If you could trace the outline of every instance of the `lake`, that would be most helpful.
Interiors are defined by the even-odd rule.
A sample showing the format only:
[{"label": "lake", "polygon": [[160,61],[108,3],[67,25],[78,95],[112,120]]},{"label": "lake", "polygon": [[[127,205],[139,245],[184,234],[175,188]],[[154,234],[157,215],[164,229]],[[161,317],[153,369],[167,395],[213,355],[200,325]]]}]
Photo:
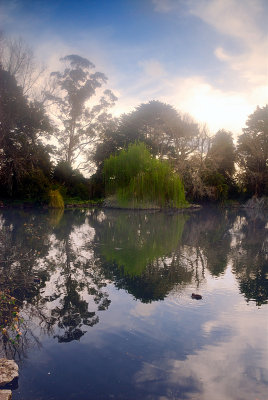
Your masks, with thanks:
[{"label": "lake", "polygon": [[[219,400],[264,400],[268,398],[268,325],[267,320],[268,278],[268,225],[267,214],[253,210],[205,208],[199,211],[179,213],[98,209],[76,210],[2,210],[0,214],[1,237],[0,250],[0,285],[10,288],[11,292],[20,302],[20,314],[23,318],[21,339],[15,348],[11,343],[1,343],[0,355],[16,359],[20,369],[18,388],[13,391],[13,400],[87,400],[91,399],[158,400],[174,399]],[[191,293],[203,295],[201,300],[192,299]]]}]

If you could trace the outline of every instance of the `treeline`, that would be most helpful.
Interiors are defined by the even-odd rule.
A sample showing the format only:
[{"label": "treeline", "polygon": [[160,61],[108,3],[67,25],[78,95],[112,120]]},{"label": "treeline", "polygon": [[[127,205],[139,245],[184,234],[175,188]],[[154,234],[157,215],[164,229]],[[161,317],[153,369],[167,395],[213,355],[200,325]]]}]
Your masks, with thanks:
[{"label": "treeline", "polygon": [[255,112],[249,116],[236,143],[231,132],[221,129],[215,135],[210,135],[205,125],[199,125],[188,115],[182,114],[170,105],[157,101],[152,101],[140,105],[133,111],[118,118],[114,118],[110,111],[117,99],[111,90],[103,88],[108,80],[104,74],[95,70],[95,66],[88,60],[77,55],[69,55],[61,59],[63,69],[51,73],[48,82],[41,78],[43,71],[37,68],[32,53],[22,41],[1,40],[0,75],[0,191],[2,200],[13,200],[17,199],[44,203],[48,202],[48,194],[51,189],[59,189],[65,199],[76,201],[85,201],[105,197],[105,181],[103,172],[104,162],[112,155],[118,154],[134,143],[144,143],[151,154],[160,161],[165,160],[169,162],[171,170],[180,176],[183,182],[187,201],[222,201],[229,198],[244,199],[254,196],[268,195],[268,105],[256,108]]}]

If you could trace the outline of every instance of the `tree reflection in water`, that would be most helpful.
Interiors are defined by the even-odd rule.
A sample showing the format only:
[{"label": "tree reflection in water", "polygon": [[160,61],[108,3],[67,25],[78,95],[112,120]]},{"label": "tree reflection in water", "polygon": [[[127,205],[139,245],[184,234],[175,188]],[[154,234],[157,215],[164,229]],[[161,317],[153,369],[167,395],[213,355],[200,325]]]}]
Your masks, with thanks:
[{"label": "tree reflection in water", "polygon": [[267,283],[268,269],[268,240],[267,217],[267,213],[259,211],[255,212],[254,210],[246,210],[243,214],[237,217],[233,229],[236,239],[232,247],[233,269],[235,275],[239,283],[240,291],[244,294],[247,301],[254,300],[258,306],[260,306],[267,303],[268,295],[268,287]]},{"label": "tree reflection in water", "polygon": [[195,281],[197,289],[204,278],[206,269],[216,276],[224,272],[227,264],[227,259],[231,241],[230,228],[233,220],[226,217],[226,212],[222,211],[214,213],[204,211],[192,214],[173,214],[145,212],[135,213],[130,213],[122,211],[105,211],[105,218],[94,218],[91,223],[95,230],[95,246],[96,252],[101,258],[104,271],[106,277],[116,282],[117,287],[125,289],[143,302],[149,302],[157,300],[163,300],[174,288],[178,291]]},{"label": "tree reflection in water", "polygon": [[[107,285],[97,266],[97,261],[94,257],[92,245],[93,245],[94,231],[88,224],[86,213],[79,212],[66,213],[54,229],[54,235],[51,240],[52,244],[50,254],[46,261],[50,264],[56,266],[52,279],[54,279],[54,291],[52,295],[52,300],[55,304],[51,312],[51,317],[63,332],[55,335],[61,343],[79,339],[86,332],[85,327],[90,327],[98,323],[99,319],[97,311],[104,310],[109,307],[110,301],[107,293],[102,289]],[[51,294],[43,298],[50,303]],[[89,295],[91,299],[90,310],[89,309]],[[51,291],[50,284],[47,290]],[[93,304],[95,304],[95,311]]]},{"label": "tree reflection in water", "polygon": [[28,341],[39,343],[34,334],[35,328],[38,325],[42,332],[54,336],[60,342],[68,342],[79,339],[88,328],[99,322],[98,312],[107,309],[110,304],[107,293],[104,289],[107,283],[97,267],[98,262],[94,257],[92,249],[92,241],[94,237],[94,230],[88,226],[87,212],[68,212],[64,214],[59,209],[59,215],[55,215],[55,210],[51,213],[26,213],[22,211],[13,211],[4,213],[1,220],[0,257],[0,288],[8,289],[11,295],[17,298],[21,306],[20,311],[27,323],[24,327],[24,334],[19,341],[18,345],[14,346],[2,337],[5,353],[11,353],[18,356],[23,353]]},{"label": "tree reflection in water", "polygon": [[39,212],[16,210],[4,210],[1,217],[0,250],[0,288],[8,288],[11,294],[19,300],[21,311],[25,318],[24,335],[16,349],[4,342],[5,352],[24,352],[28,344],[34,342],[39,345],[34,333],[37,325],[44,334],[52,335],[60,342],[68,342],[80,339],[88,329],[98,323],[100,312],[109,308],[110,302],[106,285],[112,281],[117,288],[122,288],[144,303],[162,300],[172,291],[181,292],[189,285],[198,287],[206,278],[206,274],[217,277],[225,272],[228,265],[230,265],[239,283],[240,290],[244,295],[247,301],[254,300],[258,306],[267,302],[268,292],[266,284],[267,268],[267,215],[260,213],[248,212],[244,210],[204,210],[194,213],[169,215],[165,213],[135,212],[96,209],[84,211],[47,211]]},{"label": "tree reflection in water", "polygon": [[[239,212],[229,209],[205,209],[190,215],[180,214],[169,215],[161,213],[142,212],[138,213],[112,210],[91,215],[90,222],[95,229],[95,254],[101,258],[101,267],[106,278],[114,281],[117,287],[125,289],[135,297],[143,302],[162,300],[173,290],[181,290],[188,285],[193,283],[198,287],[205,278],[205,271],[209,272],[213,277],[217,277],[225,273],[227,266],[231,265],[240,284],[240,290],[248,300],[255,300],[258,306],[267,301],[267,289],[265,277],[267,273],[267,240],[266,215],[247,213],[242,208]],[[241,240],[237,242],[237,236],[241,236]],[[240,220],[245,222],[239,224]]]},{"label": "tree reflection in water", "polygon": [[178,214],[169,216],[164,213],[145,212],[131,213],[124,211],[105,211],[105,218],[92,218],[92,225],[95,229],[95,250],[102,262],[101,267],[107,279],[113,280],[118,288],[123,288],[145,303],[157,300],[163,300],[175,285],[185,285],[192,281],[192,267],[181,261],[180,252],[180,243],[185,223],[188,219],[188,215]]}]

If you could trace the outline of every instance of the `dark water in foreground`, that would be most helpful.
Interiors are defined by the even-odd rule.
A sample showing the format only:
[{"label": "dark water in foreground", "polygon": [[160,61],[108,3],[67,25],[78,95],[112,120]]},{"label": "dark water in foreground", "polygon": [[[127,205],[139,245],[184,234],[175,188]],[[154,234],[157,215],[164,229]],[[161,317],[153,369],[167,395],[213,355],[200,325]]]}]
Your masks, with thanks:
[{"label": "dark water in foreground", "polygon": [[[19,387],[13,393],[13,400],[47,400],[130,399],[160,400],[173,399],[224,400],[268,400],[267,284],[268,268],[268,230],[267,215],[230,210],[204,210],[195,213],[175,214],[99,210],[44,212],[5,210],[0,215],[0,285],[10,286],[13,294],[21,300],[21,313],[24,317],[23,333],[17,349],[7,346],[0,354],[15,357],[20,367]],[[203,294],[203,299],[199,301],[191,299],[191,292]]]}]

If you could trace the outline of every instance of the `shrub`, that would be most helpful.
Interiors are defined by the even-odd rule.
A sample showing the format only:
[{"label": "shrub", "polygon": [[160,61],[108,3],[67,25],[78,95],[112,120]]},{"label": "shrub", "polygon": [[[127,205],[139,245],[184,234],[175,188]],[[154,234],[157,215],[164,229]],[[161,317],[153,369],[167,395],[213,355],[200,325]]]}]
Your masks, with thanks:
[{"label": "shrub", "polygon": [[69,163],[65,161],[61,161],[55,168],[53,175],[54,182],[57,183],[66,188],[64,196],[69,197],[77,197],[82,200],[89,200],[89,185],[88,181],[78,170],[74,170]]},{"label": "shrub", "polygon": [[178,175],[173,173],[170,166],[167,162],[158,160],[151,156],[144,143],[136,143],[129,146],[127,150],[123,150],[116,156],[112,156],[104,162],[104,168],[105,184],[107,194],[116,194],[119,204],[124,205],[132,202],[135,207],[142,203],[152,203],[162,207],[166,206],[179,207],[186,204],[183,185]]},{"label": "shrub", "polygon": [[26,199],[35,201],[39,203],[48,202],[48,195],[50,183],[47,177],[41,169],[35,169],[30,171],[25,174],[18,189],[18,194],[17,192],[18,197],[22,199]]},{"label": "shrub", "polygon": [[62,196],[59,191],[60,190],[50,190],[49,195],[49,207],[54,208],[64,208],[64,202]]},{"label": "shrub", "polygon": [[204,177],[204,181],[207,186],[211,188],[211,199],[222,201],[223,201],[227,200],[228,194],[228,186],[226,182],[226,180],[224,176],[218,172],[213,172],[209,174],[208,174]]}]

